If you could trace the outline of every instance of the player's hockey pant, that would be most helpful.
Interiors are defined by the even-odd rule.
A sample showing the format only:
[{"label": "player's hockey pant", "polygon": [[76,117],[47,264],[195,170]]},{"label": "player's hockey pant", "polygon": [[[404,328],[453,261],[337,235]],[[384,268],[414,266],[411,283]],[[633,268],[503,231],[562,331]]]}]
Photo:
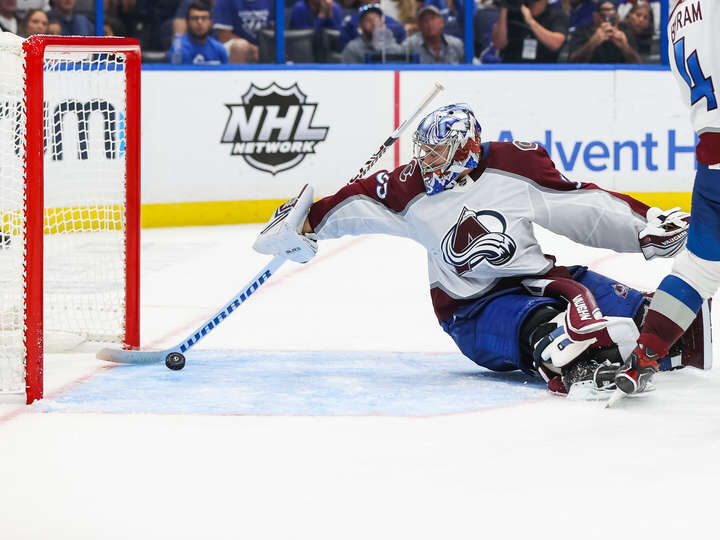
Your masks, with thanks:
[{"label": "player's hockey pant", "polygon": [[701,259],[712,261],[720,261],[720,170],[712,169],[705,165],[699,164],[695,179],[692,198],[692,216],[688,233],[687,248]]},{"label": "player's hockey pant", "polygon": [[[531,372],[520,350],[520,330],[524,322],[533,311],[544,305],[555,305],[562,311],[566,308],[556,300],[548,297],[535,297],[524,293],[521,287],[504,290],[483,298],[472,304],[462,307],[449,319],[441,323],[442,327],[455,341],[462,353],[479,365],[495,371],[521,370]],[[640,292],[602,275],[589,270],[583,266],[568,267],[573,278],[588,288],[594,295],[603,314],[609,316],[634,317],[645,300]]]}]

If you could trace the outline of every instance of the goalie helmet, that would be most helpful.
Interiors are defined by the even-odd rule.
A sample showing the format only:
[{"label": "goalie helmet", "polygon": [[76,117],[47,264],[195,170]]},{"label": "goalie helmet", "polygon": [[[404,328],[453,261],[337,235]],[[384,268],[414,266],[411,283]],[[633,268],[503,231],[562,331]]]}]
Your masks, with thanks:
[{"label": "goalie helmet", "polygon": [[479,162],[481,150],[481,128],[469,106],[464,103],[458,103],[437,109],[423,119],[413,135],[413,156],[420,168],[427,194],[432,195],[451,187],[461,172],[476,167]]}]

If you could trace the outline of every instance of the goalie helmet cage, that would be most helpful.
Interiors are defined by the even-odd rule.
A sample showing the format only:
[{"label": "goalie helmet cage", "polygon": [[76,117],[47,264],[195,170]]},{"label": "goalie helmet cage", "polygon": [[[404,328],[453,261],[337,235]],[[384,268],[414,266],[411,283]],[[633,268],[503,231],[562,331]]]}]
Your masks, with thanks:
[{"label": "goalie helmet cage", "polygon": [[[0,32],[0,209],[2,232],[0,260],[0,324],[6,343],[0,342],[0,391],[25,392],[27,404],[43,397],[43,360],[51,332],[67,333],[79,341],[118,342],[129,348],[139,346],[140,143],[140,48],[136,40],[124,38],[37,36],[15,42]],[[13,251],[18,252],[14,269],[11,264]],[[9,280],[20,282],[15,291]]]}]

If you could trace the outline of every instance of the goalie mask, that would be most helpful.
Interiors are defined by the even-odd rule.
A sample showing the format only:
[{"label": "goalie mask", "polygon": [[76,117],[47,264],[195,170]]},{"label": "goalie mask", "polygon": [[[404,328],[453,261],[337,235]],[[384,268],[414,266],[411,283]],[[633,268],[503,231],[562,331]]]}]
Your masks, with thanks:
[{"label": "goalie mask", "polygon": [[427,194],[432,195],[450,187],[464,170],[475,168],[479,163],[481,148],[481,128],[469,106],[462,102],[437,109],[424,118],[413,135],[413,156],[420,168]]}]

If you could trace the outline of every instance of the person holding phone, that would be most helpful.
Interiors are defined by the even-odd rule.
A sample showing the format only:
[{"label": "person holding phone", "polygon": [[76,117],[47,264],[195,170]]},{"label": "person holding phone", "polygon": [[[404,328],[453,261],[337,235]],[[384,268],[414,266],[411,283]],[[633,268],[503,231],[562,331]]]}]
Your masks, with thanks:
[{"label": "person holding phone", "polygon": [[618,16],[616,3],[611,0],[604,0],[597,3],[591,24],[576,29],[571,33],[569,41],[569,62],[584,63],[641,63],[642,61],[633,38],[618,28]]},{"label": "person holding phone", "polygon": [[568,32],[568,18],[559,5],[551,5],[548,0],[498,0],[498,19],[492,31],[492,45],[499,53],[503,63],[554,63],[558,61],[559,53],[566,41]]}]

